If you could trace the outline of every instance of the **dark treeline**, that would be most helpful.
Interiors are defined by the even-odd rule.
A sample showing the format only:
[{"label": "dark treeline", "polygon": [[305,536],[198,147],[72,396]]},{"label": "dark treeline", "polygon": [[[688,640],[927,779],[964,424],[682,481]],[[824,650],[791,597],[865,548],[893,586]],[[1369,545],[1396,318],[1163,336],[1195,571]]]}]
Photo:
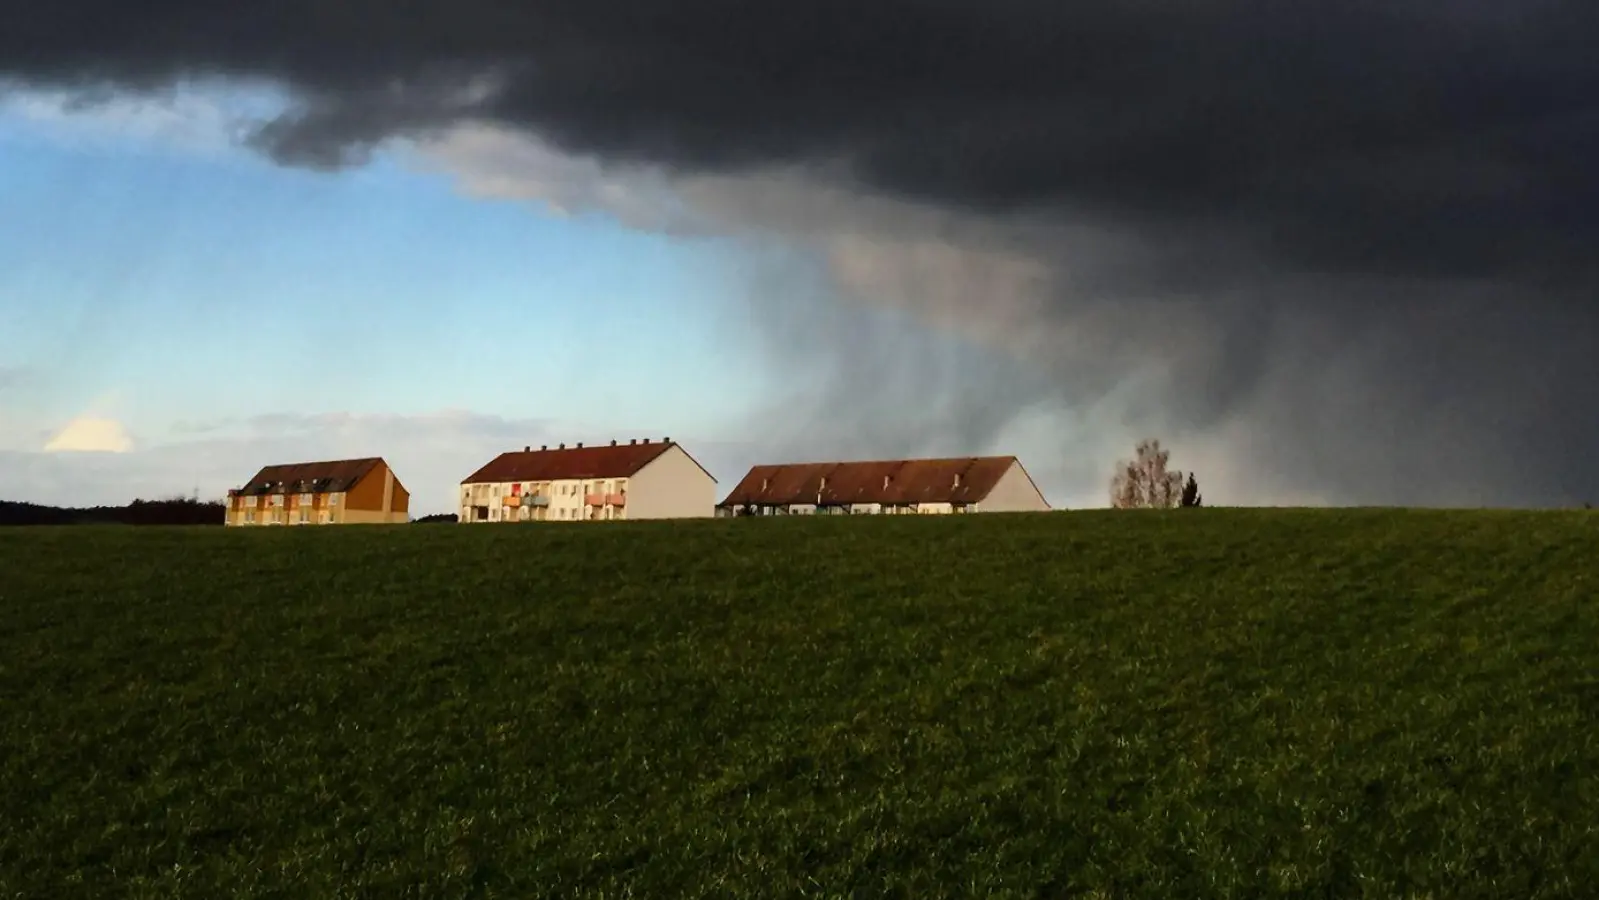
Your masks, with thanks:
[{"label": "dark treeline", "polygon": [[224,525],[225,505],[219,501],[204,501],[194,498],[179,497],[160,500],[136,500],[125,506],[99,506],[88,508],[66,508],[11,501],[0,501],[0,526],[108,524],[149,525]]}]

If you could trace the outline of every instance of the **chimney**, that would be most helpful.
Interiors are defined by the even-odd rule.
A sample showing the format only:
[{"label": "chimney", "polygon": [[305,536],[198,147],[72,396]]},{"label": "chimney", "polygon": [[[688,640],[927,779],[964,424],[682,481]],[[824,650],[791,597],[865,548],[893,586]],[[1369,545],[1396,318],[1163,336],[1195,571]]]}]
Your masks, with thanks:
[{"label": "chimney", "polygon": [[565,445],[564,442],[563,442],[558,445],[558,449],[565,449]]},{"label": "chimney", "polygon": [[525,445],[524,448],[523,452],[525,453],[531,451],[531,446],[529,445]]},{"label": "chimney", "polygon": [[647,437],[641,439],[642,444],[648,445],[650,443],[650,439]]},{"label": "chimney", "polygon": [[664,437],[662,443],[667,444],[671,444],[671,438],[668,436]]},{"label": "chimney", "polygon": [[635,445],[637,444],[637,440],[636,438],[634,439],[630,439],[630,445]]},{"label": "chimney", "polygon": [[580,448],[584,447],[582,442],[578,442],[575,444],[575,448]]},{"label": "chimney", "polygon": [[543,444],[542,446],[541,444],[541,451],[546,451],[548,450],[548,446],[547,444]]},{"label": "chimney", "polygon": [[610,446],[617,446],[617,440],[613,438],[610,442]]}]

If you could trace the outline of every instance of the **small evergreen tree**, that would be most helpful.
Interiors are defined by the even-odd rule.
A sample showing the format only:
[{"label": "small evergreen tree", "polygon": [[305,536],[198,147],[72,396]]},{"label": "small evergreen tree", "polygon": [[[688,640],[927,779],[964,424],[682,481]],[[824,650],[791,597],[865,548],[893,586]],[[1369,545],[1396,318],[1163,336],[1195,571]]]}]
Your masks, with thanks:
[{"label": "small evergreen tree", "polygon": [[1191,471],[1183,489],[1180,503],[1180,507],[1202,507],[1202,499],[1196,479]]}]

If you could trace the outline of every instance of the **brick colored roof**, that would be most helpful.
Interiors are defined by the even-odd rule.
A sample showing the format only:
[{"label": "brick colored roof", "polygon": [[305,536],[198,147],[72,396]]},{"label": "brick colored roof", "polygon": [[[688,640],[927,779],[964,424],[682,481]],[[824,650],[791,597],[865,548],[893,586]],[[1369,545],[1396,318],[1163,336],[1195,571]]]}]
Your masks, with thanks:
[{"label": "brick colored roof", "polygon": [[240,495],[262,495],[313,492],[341,493],[352,487],[371,470],[383,462],[380,457],[358,459],[284,464],[264,467],[241,488],[236,493]]},{"label": "brick colored roof", "polygon": [[854,504],[977,503],[986,497],[1017,459],[1013,456],[989,457],[841,462],[763,465],[753,467],[719,506],[817,504],[830,505]]},{"label": "brick colored roof", "polygon": [[648,443],[604,445],[502,453],[461,482],[462,484],[565,480],[570,479],[630,477],[676,444],[653,441]]}]

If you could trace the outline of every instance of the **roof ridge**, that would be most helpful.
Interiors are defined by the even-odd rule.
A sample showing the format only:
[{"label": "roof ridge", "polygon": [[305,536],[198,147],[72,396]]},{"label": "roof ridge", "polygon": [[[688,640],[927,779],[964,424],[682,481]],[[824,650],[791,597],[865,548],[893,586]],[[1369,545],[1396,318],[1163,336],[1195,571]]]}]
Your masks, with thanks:
[{"label": "roof ridge", "polygon": [[817,460],[759,464],[759,468],[777,468],[791,466],[801,466],[878,465],[912,463],[938,463],[1012,459],[1019,459],[1013,454],[983,455],[862,459],[842,460]]},{"label": "roof ridge", "polygon": [[283,463],[273,463],[262,467],[265,468],[275,468],[295,466],[329,465],[362,462],[371,462],[382,461],[383,457],[379,456],[363,456],[337,459],[311,460]]},{"label": "roof ridge", "polygon": [[547,481],[592,478],[630,477],[674,447],[682,448],[678,442],[667,440],[645,442],[592,444],[587,446],[565,446],[517,449],[502,451],[460,481],[461,485],[518,481]]}]

